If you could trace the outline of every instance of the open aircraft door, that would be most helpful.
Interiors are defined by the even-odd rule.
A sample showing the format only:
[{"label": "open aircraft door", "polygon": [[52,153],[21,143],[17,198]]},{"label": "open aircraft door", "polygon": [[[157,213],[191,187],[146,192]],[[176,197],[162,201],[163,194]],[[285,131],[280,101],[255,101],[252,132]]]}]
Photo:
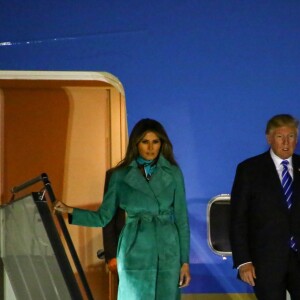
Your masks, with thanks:
[{"label": "open aircraft door", "polygon": [[[40,174],[47,173],[51,179],[51,183],[57,199],[61,199],[68,204],[82,208],[95,209],[101,204],[106,170],[112,167],[124,157],[128,139],[125,96],[123,86],[115,76],[104,72],[17,71],[0,71],[0,131],[1,205],[7,205],[11,197],[11,188]],[[108,277],[104,260],[98,260],[96,253],[102,247],[102,229],[71,226],[65,221],[94,298],[101,299],[101,295],[108,294]],[[7,276],[2,264],[0,290],[4,299],[14,299]],[[18,192],[18,198],[23,199],[30,192],[35,191],[35,186],[30,190],[26,189]],[[34,203],[33,199],[29,199],[24,202]],[[10,290],[12,295],[6,295]]]}]

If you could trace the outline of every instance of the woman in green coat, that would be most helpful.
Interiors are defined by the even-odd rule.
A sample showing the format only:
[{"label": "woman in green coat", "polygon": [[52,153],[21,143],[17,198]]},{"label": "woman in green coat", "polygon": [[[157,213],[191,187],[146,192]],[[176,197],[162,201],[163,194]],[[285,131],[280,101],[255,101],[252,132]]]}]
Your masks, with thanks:
[{"label": "woman in green coat", "polygon": [[129,138],[129,143],[125,157],[114,170],[101,206],[97,211],[91,211],[70,207],[59,201],[53,209],[71,215],[70,220],[72,224],[94,227],[104,227],[114,215],[118,207],[124,209],[126,213],[126,223],[119,238],[117,256],[117,262],[119,278],[118,300],[173,300],[180,299],[180,288],[188,285],[191,279],[189,268],[189,251],[190,235],[183,176],[174,158],[173,147],[163,126],[157,121],[150,119],[143,119],[134,126]]}]

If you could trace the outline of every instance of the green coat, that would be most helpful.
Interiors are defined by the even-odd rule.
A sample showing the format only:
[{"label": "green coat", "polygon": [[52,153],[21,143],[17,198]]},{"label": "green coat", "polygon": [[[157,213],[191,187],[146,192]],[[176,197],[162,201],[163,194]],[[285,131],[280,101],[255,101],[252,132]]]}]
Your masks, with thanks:
[{"label": "green coat", "polygon": [[180,298],[178,284],[181,265],[189,262],[189,244],[190,236],[183,177],[180,168],[171,164],[161,155],[158,160],[156,171],[148,182],[134,160],[128,167],[118,169],[113,173],[101,207],[96,211],[90,211],[79,209],[73,209],[72,224],[94,227],[98,226],[103,227],[108,223],[115,213],[118,206],[125,210],[127,215],[126,222],[119,239],[117,255],[119,280],[118,300],[174,300]]}]

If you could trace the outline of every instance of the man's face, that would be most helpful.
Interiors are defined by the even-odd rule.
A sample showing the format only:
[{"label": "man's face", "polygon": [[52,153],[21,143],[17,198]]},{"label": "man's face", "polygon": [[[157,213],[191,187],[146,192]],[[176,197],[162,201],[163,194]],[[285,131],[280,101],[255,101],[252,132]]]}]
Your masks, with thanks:
[{"label": "man's face", "polygon": [[286,159],[290,157],[293,154],[297,144],[297,129],[293,127],[289,127],[283,126],[284,127],[279,127],[270,131],[270,133],[266,135],[268,143],[275,154],[282,159]]}]

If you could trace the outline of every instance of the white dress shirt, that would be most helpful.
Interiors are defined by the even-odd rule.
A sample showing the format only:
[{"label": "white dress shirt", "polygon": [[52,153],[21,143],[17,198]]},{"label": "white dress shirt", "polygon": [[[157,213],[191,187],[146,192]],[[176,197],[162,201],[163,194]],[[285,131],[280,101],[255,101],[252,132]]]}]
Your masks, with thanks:
[{"label": "white dress shirt", "polygon": [[[282,180],[282,176],[283,166],[281,163],[282,163],[283,159],[282,159],[275,154],[271,148],[270,153],[272,158],[279,176],[280,180]],[[289,162],[288,167],[289,172],[293,180],[293,170],[292,161],[292,157],[290,157],[288,158],[283,160],[287,160]]]}]

